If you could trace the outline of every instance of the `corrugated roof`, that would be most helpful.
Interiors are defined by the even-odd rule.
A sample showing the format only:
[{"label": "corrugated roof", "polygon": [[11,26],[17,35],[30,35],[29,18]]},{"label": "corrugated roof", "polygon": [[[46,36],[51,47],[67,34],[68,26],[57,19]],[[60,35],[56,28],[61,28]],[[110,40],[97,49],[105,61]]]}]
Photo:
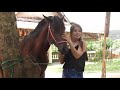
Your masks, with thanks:
[{"label": "corrugated roof", "polygon": [[[60,12],[15,12],[17,20],[17,27],[20,28],[29,29],[33,29],[37,26],[38,22],[42,20],[44,18],[43,15],[48,16],[56,16],[54,15],[62,17],[63,16],[65,16]],[[68,19],[66,19],[66,16],[64,20],[65,25],[68,25],[69,23]]]},{"label": "corrugated roof", "polygon": [[48,16],[58,15],[57,12],[18,12],[17,14],[16,12],[16,17],[19,18],[32,18],[36,17],[40,18],[44,18],[43,15]]},{"label": "corrugated roof", "polygon": [[[21,19],[22,21],[22,18],[27,19],[40,20],[42,20],[44,18],[43,15],[48,16],[59,16],[60,17],[65,16],[61,13],[63,12],[15,12],[17,20],[19,19],[20,20]],[[65,23],[69,23],[68,19],[65,17],[64,20]]]},{"label": "corrugated roof", "polygon": [[30,29],[35,29],[35,27],[36,27],[38,23],[33,22],[29,22],[17,21],[17,28]]}]

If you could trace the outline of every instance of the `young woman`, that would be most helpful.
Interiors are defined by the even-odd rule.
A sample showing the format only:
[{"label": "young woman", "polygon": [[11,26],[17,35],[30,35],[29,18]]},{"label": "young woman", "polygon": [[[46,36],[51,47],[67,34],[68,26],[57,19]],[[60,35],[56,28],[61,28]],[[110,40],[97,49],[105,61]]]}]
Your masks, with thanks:
[{"label": "young woman", "polygon": [[61,64],[63,64],[64,62],[63,69],[63,73],[62,78],[83,78],[83,74],[85,65],[85,62],[87,59],[86,45],[85,41],[83,41],[81,37],[82,37],[82,30],[81,26],[75,23],[72,23],[72,25],[70,29],[70,38],[65,32],[62,36],[62,38],[66,40],[67,40],[68,44],[69,44],[69,48],[70,48],[68,53],[65,55],[61,55],[63,54],[59,53],[59,59]]}]

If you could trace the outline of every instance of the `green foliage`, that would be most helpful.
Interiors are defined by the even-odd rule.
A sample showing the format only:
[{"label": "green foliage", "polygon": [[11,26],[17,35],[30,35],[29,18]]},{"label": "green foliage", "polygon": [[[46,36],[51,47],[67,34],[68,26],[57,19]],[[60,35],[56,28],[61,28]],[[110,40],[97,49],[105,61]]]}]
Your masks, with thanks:
[{"label": "green foliage", "polygon": [[[113,46],[113,42],[111,38],[107,38],[106,41],[106,49],[108,49]],[[103,48],[104,44],[104,42],[103,38],[100,42]]]},{"label": "green foliage", "polygon": [[107,43],[106,48],[108,49],[113,46],[113,42],[111,38],[107,38],[107,42],[105,43]]},{"label": "green foliage", "polygon": [[[87,50],[92,51],[96,51],[96,56],[91,60],[89,61],[94,61],[95,62],[101,60],[102,60],[103,52],[104,40],[99,40],[101,41],[88,41],[87,46]],[[111,38],[107,38],[106,41],[106,50],[107,48],[106,52],[106,56],[104,57],[108,57],[109,52],[108,49],[113,46],[113,42]]]},{"label": "green foliage", "polygon": [[96,57],[94,59],[97,61],[101,60],[103,55],[103,50],[102,49],[98,49],[97,51],[96,49]]},{"label": "green foliage", "polygon": [[90,51],[95,50],[94,43],[93,41],[88,41],[87,46],[87,50]]},{"label": "green foliage", "polygon": [[116,39],[118,40],[114,40],[113,43],[114,43],[112,47],[113,49],[116,48],[120,48],[120,39]]}]

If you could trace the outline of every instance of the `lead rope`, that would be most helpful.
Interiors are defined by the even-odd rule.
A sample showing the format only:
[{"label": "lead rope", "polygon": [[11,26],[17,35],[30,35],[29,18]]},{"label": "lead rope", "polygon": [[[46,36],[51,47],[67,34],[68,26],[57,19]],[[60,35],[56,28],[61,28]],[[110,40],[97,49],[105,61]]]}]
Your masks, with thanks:
[{"label": "lead rope", "polygon": [[61,41],[57,42],[52,33],[51,28],[50,30],[50,25],[49,23],[48,30],[50,33],[50,34],[55,42],[58,44],[63,43],[67,43],[67,41]]},{"label": "lead rope", "polygon": [[[13,59],[13,60],[6,60],[1,63],[2,70],[8,69],[7,68],[10,68],[10,78],[13,78],[14,77],[14,67],[17,64],[23,61],[23,58],[22,57],[18,59]],[[36,63],[36,64],[39,64],[39,65],[48,65],[49,63]],[[16,63],[11,64],[13,62],[16,61]],[[35,64],[35,63],[34,64]]]},{"label": "lead rope", "polygon": [[[21,62],[22,61],[23,61],[22,57],[21,59],[8,60],[3,61],[1,64],[2,69],[4,70],[8,68],[10,68],[10,78],[13,78],[14,76],[14,67],[16,64]],[[16,63],[10,64],[10,63],[14,61],[18,61]],[[8,65],[8,66],[7,67],[7,65]]]}]

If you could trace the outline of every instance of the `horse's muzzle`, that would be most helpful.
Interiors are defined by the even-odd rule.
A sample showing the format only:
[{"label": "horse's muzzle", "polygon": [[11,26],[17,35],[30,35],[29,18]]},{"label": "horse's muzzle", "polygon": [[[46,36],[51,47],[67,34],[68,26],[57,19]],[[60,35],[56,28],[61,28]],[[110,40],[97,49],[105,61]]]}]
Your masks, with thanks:
[{"label": "horse's muzzle", "polygon": [[69,49],[67,46],[65,46],[61,49],[63,50],[57,50],[59,51],[64,55],[68,53]]}]

